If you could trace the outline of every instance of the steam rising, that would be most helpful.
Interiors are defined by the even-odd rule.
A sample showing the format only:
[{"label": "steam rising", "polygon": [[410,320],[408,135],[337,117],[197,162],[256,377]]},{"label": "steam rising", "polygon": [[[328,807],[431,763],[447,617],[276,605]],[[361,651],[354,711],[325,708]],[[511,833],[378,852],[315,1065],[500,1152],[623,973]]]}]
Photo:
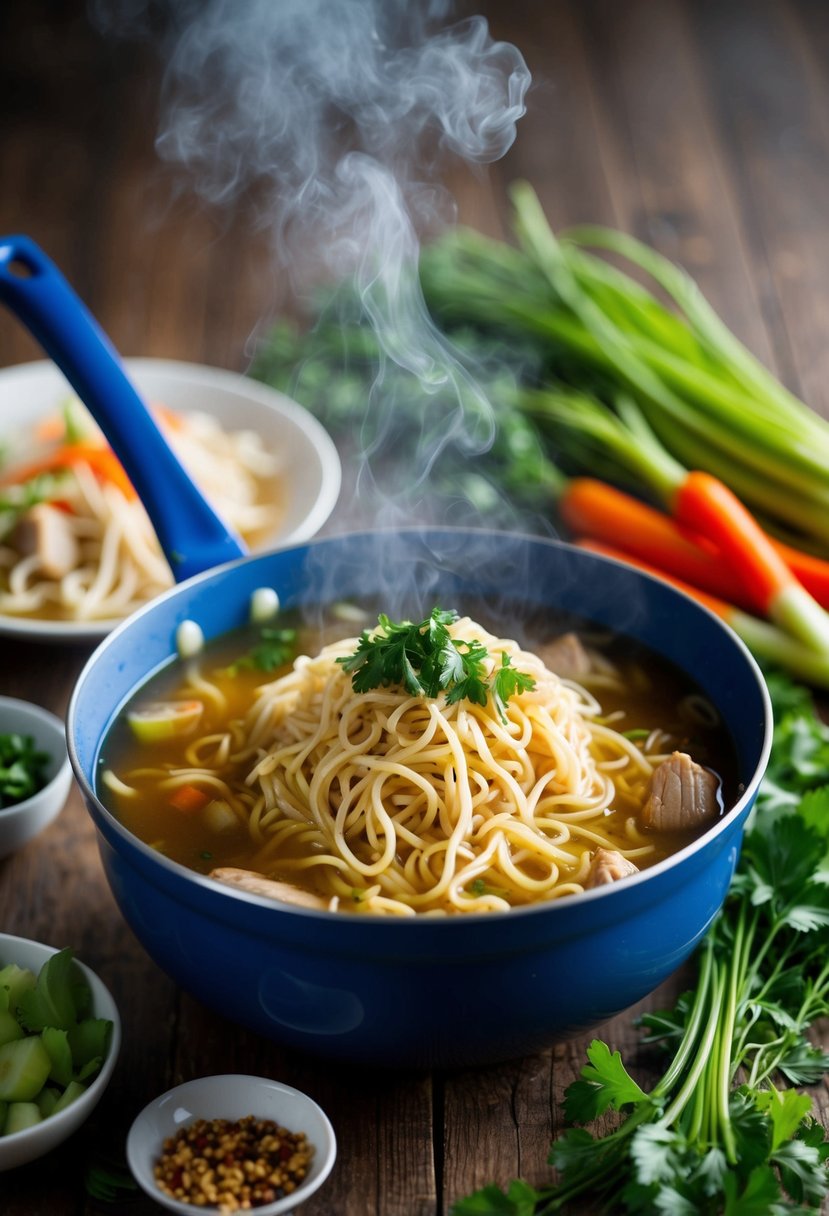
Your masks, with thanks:
[{"label": "steam rising", "polygon": [[[371,522],[395,526],[412,522],[428,499],[429,476],[435,462],[448,447],[467,462],[490,449],[495,433],[495,417],[485,394],[432,323],[423,300],[416,273],[420,238],[454,220],[454,207],[437,176],[448,155],[478,166],[500,159],[514,141],[531,77],[517,48],[491,39],[485,19],[478,17],[451,24],[451,4],[443,0],[179,0],[173,7],[180,28],[171,46],[163,90],[163,123],[156,147],[163,158],[187,169],[188,182],[215,205],[256,195],[259,222],[272,234],[278,274],[291,273],[294,290],[302,297],[317,280],[354,279],[364,313],[377,336],[381,356],[368,406],[371,440],[360,453],[355,499]],[[395,445],[395,402],[386,373],[391,364],[416,376],[423,394],[421,440],[408,465],[408,484],[381,487],[383,458]],[[139,0],[120,0],[132,10]]]},{"label": "steam rising", "polygon": [[[512,144],[530,76],[517,49],[491,40],[481,17],[433,32],[449,11],[445,0],[244,0],[206,0],[173,49],[166,80],[166,123],[157,143],[161,155],[189,167],[201,191],[214,202],[226,202],[252,181],[264,181],[269,187],[267,219],[281,238],[293,223],[314,233],[336,262],[341,254],[361,255],[369,249],[371,228],[350,231],[350,239],[330,241],[357,212],[368,222],[390,218],[397,227],[398,192],[414,186],[422,173],[432,176],[440,149],[448,149],[472,163],[498,160]],[[428,192],[412,190],[408,197],[415,210],[428,211],[434,204]]]}]

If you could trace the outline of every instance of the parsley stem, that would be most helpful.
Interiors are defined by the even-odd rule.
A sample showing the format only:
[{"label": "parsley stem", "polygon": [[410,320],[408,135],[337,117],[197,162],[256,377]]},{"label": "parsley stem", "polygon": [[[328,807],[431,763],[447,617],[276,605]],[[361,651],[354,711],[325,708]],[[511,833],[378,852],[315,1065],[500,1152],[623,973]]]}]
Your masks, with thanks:
[{"label": "parsley stem", "polygon": [[[722,993],[722,978],[718,971],[714,977],[707,1021],[692,1064],[683,1084],[658,1123],[668,1128],[677,1120],[693,1095],[696,1086],[702,1076],[707,1064],[716,1039]],[[703,965],[712,952],[709,944],[703,956]]]},{"label": "parsley stem", "polygon": [[661,1079],[651,1092],[651,1096],[655,1101],[668,1096],[682,1074],[690,1056],[695,1047],[706,1011],[706,1001],[711,981],[712,963],[712,951],[706,948],[703,953],[693,1006],[687,1022],[683,1037],[670,1065]]},{"label": "parsley stem", "polygon": [[736,1144],[729,1111],[729,1103],[732,1074],[732,1052],[737,1009],[738,991],[742,991],[743,970],[742,949],[744,922],[744,913],[742,909],[738,921],[733,960],[729,969],[725,995],[725,1017],[719,1036],[719,1056],[717,1104],[723,1144],[727,1160],[731,1165],[737,1162]]}]

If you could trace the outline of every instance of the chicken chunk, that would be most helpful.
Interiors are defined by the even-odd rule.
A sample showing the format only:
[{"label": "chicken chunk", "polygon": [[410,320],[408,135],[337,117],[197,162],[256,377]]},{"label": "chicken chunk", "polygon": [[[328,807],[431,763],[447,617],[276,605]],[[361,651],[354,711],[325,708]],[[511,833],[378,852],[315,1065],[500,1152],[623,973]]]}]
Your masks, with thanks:
[{"label": "chicken chunk", "polygon": [[61,578],[76,566],[78,561],[78,543],[68,518],[62,511],[46,503],[39,503],[22,514],[12,531],[9,539],[12,546],[24,556],[37,555],[40,570],[46,577],[56,579]]},{"label": "chicken chunk", "polygon": [[591,669],[591,659],[577,635],[573,632],[567,632],[538,648],[538,654],[545,666],[551,671],[563,678],[575,678],[587,674]]},{"label": "chicken chunk", "polygon": [[275,880],[253,871],[232,867],[220,867],[210,872],[209,877],[240,890],[259,895],[284,903],[308,908],[325,909],[328,905],[327,901],[322,897],[282,881]]},{"label": "chicken chunk", "polygon": [[642,822],[645,828],[666,831],[685,831],[697,828],[716,819],[719,813],[719,780],[714,773],[695,762],[684,752],[675,751],[672,756],[657,767],[652,776],[649,795],[642,812]]},{"label": "chicken chunk", "polygon": [[627,859],[619,851],[598,847],[593,857],[584,884],[586,890],[610,883],[639,872],[637,866]]}]

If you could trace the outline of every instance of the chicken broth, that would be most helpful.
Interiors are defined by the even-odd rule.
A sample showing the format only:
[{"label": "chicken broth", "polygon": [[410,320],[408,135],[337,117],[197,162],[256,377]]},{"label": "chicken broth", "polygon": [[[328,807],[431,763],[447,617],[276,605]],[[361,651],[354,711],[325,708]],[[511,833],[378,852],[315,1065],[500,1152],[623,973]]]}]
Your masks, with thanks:
[{"label": "chicken broth", "polygon": [[[704,831],[738,796],[733,748],[715,710],[683,672],[629,640],[605,636],[580,621],[527,621],[512,661],[518,670],[532,659],[562,678],[550,686],[568,701],[567,718],[551,722],[549,737],[531,740],[518,757],[493,758],[494,740],[512,742],[492,709],[465,703],[466,713],[453,706],[449,726],[420,699],[383,686],[361,698],[379,712],[378,724],[356,720],[360,699],[346,683],[340,654],[328,663],[345,703],[327,744],[318,742],[327,690],[302,703],[293,668],[293,655],[314,656],[374,626],[378,615],[349,605],[347,620],[333,613],[319,626],[283,612],[271,628],[252,627],[209,644],[199,656],[171,664],[140,689],[112,727],[102,752],[97,793],[130,832],[166,856],[196,871],[279,898],[347,911],[487,911],[565,895],[648,868]],[[513,736],[549,717],[538,676],[535,688],[508,701]],[[708,799],[708,811],[696,821],[678,823],[670,816],[673,795],[679,800]],[[419,746],[413,732],[435,732],[418,775],[400,774],[401,761]],[[466,751],[444,759],[435,741],[441,732],[459,731]],[[324,772],[343,739],[350,769],[325,784]],[[371,751],[363,736],[396,730],[393,749]],[[376,770],[383,770],[382,794],[367,795],[364,787]],[[457,840],[450,874],[440,834]],[[277,714],[268,698],[293,697],[291,712]],[[570,783],[552,771],[574,764],[581,765]],[[386,873],[381,863],[392,852],[396,873]],[[513,789],[519,804],[512,823],[508,811]],[[461,790],[460,765],[468,767],[468,789]],[[437,892],[428,903],[420,888],[425,882]],[[528,753],[537,771],[523,773]],[[513,721],[520,708],[530,726]],[[342,820],[329,839],[327,823]],[[316,658],[297,665],[315,671]],[[484,729],[493,737],[477,747]],[[488,615],[476,604],[477,620]]]}]

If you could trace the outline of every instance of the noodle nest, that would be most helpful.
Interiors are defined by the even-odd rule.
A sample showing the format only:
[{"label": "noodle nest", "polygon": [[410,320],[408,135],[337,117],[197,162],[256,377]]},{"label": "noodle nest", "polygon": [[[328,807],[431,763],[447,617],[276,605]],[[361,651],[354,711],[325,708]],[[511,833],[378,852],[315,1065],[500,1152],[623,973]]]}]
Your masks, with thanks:
[{"label": "noodle nest", "polygon": [[260,848],[252,863],[259,872],[319,891],[333,908],[398,915],[490,912],[582,892],[593,852],[600,847],[616,849],[640,867],[654,859],[655,846],[635,822],[653,769],[661,761],[601,720],[601,705],[587,689],[546,669],[540,658],[507,639],[495,638],[466,617],[449,626],[453,638],[482,641],[496,663],[504,651],[517,669],[534,677],[535,687],[509,698],[503,721],[490,696],[485,705],[412,696],[393,686],[358,694],[338,659],[352,654],[358,641],[354,637],[327,646],[315,657],[300,656],[289,673],[259,688],[244,721],[233,732],[238,745],[229,760],[245,769],[249,830]]}]

